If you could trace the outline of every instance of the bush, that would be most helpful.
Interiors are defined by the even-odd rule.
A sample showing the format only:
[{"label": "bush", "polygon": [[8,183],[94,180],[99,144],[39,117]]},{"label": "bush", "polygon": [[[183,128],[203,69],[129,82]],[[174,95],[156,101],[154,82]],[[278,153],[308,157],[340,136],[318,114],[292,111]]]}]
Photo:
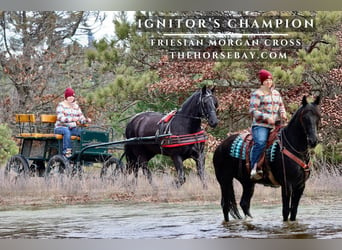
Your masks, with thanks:
[{"label": "bush", "polygon": [[18,153],[18,148],[15,142],[12,140],[11,135],[12,133],[10,129],[7,125],[3,124],[0,124],[0,142],[1,140],[0,147],[0,164],[2,164],[7,161],[8,158],[13,155],[17,153]]}]

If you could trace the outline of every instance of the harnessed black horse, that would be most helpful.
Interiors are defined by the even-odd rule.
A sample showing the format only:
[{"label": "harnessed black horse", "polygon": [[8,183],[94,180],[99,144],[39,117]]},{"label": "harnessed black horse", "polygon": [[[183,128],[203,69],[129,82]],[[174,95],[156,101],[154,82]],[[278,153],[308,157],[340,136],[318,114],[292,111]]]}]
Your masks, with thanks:
[{"label": "harnessed black horse", "polygon": [[[183,168],[183,160],[190,158],[195,159],[198,175],[205,186],[204,169],[205,158],[204,151],[204,142],[197,142],[193,143],[181,143],[175,146],[164,147],[159,143],[154,144],[138,145],[129,144],[125,145],[125,152],[127,163],[127,169],[133,171],[137,179],[139,167],[141,167],[143,171],[147,176],[151,184],[152,182],[151,172],[147,167],[148,161],[156,155],[161,154],[166,155],[171,157],[177,171],[178,177],[176,181],[177,186],[181,186],[185,181],[185,176]],[[174,136],[191,135],[196,135],[202,131],[201,124],[201,120],[203,116],[211,127],[216,127],[218,120],[216,114],[216,109],[218,105],[217,98],[213,95],[214,89],[210,89],[204,86],[202,89],[195,92],[184,102],[179,110],[177,110],[172,119],[168,124],[168,132]],[[163,114],[155,112],[146,112],[135,115],[127,125],[125,133],[127,139],[134,137],[154,136],[159,129],[158,123],[163,119]]]},{"label": "harnessed black horse", "polygon": [[250,202],[254,192],[255,183],[265,184],[269,184],[271,176],[281,187],[283,208],[282,209],[283,220],[287,221],[290,214],[290,221],[296,220],[297,211],[300,199],[305,188],[305,182],[308,177],[309,163],[310,159],[308,149],[315,147],[318,141],[317,136],[317,131],[320,118],[318,107],[320,100],[318,96],[313,103],[308,103],[305,96],[302,98],[302,105],[293,116],[288,125],[281,129],[279,135],[279,140],[274,144],[269,157],[266,157],[266,162],[269,168],[268,176],[257,182],[250,179],[250,170],[245,167],[247,159],[243,160],[234,157],[230,154],[232,146],[239,135],[233,135],[227,138],[216,148],[213,159],[216,177],[221,189],[221,204],[225,222],[229,221],[229,212],[233,218],[240,219],[242,218],[238,210],[235,198],[233,183],[233,178],[237,179],[241,184],[243,189],[240,205],[245,215],[251,217],[250,211]]}]

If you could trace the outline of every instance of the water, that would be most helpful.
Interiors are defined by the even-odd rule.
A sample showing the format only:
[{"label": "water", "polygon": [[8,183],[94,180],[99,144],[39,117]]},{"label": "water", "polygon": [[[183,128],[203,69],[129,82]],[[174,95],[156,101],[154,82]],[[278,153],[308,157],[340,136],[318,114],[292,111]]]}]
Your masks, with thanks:
[{"label": "water", "polygon": [[252,206],[251,211],[255,218],[240,220],[233,220],[226,225],[222,224],[223,218],[220,206],[216,203],[207,204],[185,203],[178,204],[142,203],[127,203],[120,203],[89,205],[73,205],[63,207],[32,209],[21,209],[6,211],[0,211],[0,239],[10,238],[57,239],[63,238],[112,239],[184,239],[211,238],[238,238],[309,239],[316,238],[323,239],[342,238],[342,206],[340,202],[327,204],[305,205],[300,206],[296,222],[282,222],[281,206]]}]

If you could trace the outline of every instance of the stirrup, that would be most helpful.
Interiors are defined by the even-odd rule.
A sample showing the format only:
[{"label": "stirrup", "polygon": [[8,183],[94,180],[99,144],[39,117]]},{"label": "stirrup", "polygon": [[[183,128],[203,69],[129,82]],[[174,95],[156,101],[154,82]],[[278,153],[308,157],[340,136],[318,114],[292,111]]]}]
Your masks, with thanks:
[{"label": "stirrup", "polygon": [[263,171],[261,170],[256,170],[256,168],[254,168],[251,170],[251,174],[250,178],[251,180],[255,180],[255,181],[259,180],[263,178]]},{"label": "stirrup", "polygon": [[66,156],[64,157],[70,158],[72,155],[72,149],[67,149],[64,155]]}]

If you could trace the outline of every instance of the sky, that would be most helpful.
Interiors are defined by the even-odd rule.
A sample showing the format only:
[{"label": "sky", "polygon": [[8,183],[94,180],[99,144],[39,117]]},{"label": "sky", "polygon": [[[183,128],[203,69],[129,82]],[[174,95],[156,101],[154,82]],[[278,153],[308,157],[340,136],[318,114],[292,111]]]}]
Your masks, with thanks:
[{"label": "sky", "polygon": [[[118,13],[117,11],[101,11],[106,14],[106,17],[104,21],[100,27],[95,25],[95,28],[92,30],[93,36],[95,40],[99,40],[103,38],[108,38],[106,39],[110,40],[114,38],[114,25],[113,23],[114,15]],[[82,45],[86,46],[88,43],[88,39],[86,35],[82,35],[77,38],[79,40]],[[130,19],[133,21],[135,11],[126,11],[126,12],[130,21]]]}]

